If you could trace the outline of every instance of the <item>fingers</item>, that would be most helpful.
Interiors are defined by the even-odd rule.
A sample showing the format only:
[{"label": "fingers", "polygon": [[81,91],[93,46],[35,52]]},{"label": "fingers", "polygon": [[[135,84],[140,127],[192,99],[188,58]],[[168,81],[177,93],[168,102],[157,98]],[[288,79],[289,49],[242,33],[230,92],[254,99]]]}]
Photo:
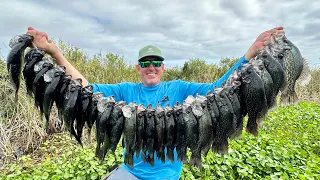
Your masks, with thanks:
[{"label": "fingers", "polygon": [[28,29],[27,33],[32,34],[30,35],[44,37],[48,40],[48,35],[44,32],[42,32],[38,31],[32,27],[28,27]]}]

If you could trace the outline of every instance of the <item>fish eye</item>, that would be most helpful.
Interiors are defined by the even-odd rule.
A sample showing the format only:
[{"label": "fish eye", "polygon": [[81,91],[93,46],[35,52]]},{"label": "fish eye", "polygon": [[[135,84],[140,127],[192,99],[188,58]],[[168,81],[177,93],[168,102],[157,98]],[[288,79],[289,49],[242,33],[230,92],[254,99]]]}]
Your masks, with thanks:
[{"label": "fish eye", "polygon": [[264,66],[262,65],[260,65],[259,68],[261,70],[263,70]]},{"label": "fish eye", "polygon": [[279,55],[278,53],[278,58],[282,59],[284,56],[281,52]]}]

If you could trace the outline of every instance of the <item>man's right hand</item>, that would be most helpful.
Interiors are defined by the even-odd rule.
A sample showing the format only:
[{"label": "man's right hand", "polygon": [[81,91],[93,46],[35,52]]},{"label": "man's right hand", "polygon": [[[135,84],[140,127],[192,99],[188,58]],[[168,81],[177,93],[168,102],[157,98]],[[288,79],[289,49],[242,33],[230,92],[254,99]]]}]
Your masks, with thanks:
[{"label": "man's right hand", "polygon": [[27,33],[32,35],[34,38],[33,42],[37,48],[40,48],[45,50],[49,55],[53,56],[59,52],[59,48],[53,43],[49,40],[48,36],[45,32],[41,32],[37,30],[32,27],[28,27],[28,29]]},{"label": "man's right hand", "polygon": [[73,79],[80,78],[82,79],[82,85],[84,86],[88,85],[88,81],[86,79],[78,70],[73,67],[71,63],[67,60],[57,46],[49,40],[48,35],[44,32],[37,31],[37,30],[31,27],[28,27],[28,29],[27,33],[32,35],[34,38],[33,42],[37,48],[41,48],[42,49],[48,54],[55,59],[55,62],[59,65],[65,66],[66,68],[66,73],[72,76]]}]

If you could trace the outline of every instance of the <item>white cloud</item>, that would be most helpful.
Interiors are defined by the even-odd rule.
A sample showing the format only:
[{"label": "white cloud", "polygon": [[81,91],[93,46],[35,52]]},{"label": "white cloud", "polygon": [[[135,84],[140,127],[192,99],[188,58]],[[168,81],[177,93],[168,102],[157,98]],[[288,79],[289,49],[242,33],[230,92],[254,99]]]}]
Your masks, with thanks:
[{"label": "white cloud", "polygon": [[183,0],[159,1],[150,1],[142,0],[134,1],[126,0],[122,1],[118,0],[103,1],[99,0],[86,1],[82,0],[65,1],[59,0],[49,2],[37,0],[29,1],[16,1],[2,0],[0,19],[2,26],[0,30],[0,54],[5,57],[8,51],[7,46],[10,39],[15,35],[26,32],[28,26],[47,32],[49,36],[62,40],[83,49],[86,54],[91,55],[101,52],[123,55],[125,60],[132,63],[137,59],[139,49],[148,44],[153,44],[160,47],[166,57],[167,64],[181,64],[188,59],[197,57],[212,63],[218,63],[221,57],[240,57],[244,54],[259,34],[266,30],[279,26],[284,26],[288,38],[298,46],[301,52],[312,64],[319,63],[320,53],[319,49],[320,45],[320,17],[319,13],[320,5],[315,1],[306,2],[295,0],[288,1],[274,0],[259,1],[255,0],[241,0],[237,1],[225,0],[215,1],[211,0],[201,1]]}]

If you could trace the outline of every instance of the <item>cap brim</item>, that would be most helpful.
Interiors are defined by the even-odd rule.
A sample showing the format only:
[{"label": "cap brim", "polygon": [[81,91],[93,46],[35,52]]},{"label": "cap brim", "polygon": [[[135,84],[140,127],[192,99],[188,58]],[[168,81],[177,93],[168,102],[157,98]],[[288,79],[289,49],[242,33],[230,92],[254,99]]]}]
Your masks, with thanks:
[{"label": "cap brim", "polygon": [[164,61],[164,58],[160,56],[154,55],[147,55],[142,57],[137,61],[140,61],[144,58],[149,56],[153,56],[158,58],[162,61]]}]

